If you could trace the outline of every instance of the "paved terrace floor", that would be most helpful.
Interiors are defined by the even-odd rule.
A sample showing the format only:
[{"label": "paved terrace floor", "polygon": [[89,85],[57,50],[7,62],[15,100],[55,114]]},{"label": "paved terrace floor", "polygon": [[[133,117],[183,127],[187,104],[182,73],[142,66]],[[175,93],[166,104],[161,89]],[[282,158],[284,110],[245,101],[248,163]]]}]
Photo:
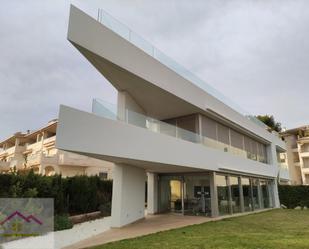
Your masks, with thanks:
[{"label": "paved terrace floor", "polygon": [[[87,248],[93,246],[104,244],[115,241],[137,237],[171,229],[180,228],[185,226],[204,223],[210,221],[220,220],[226,218],[232,217],[231,215],[218,217],[219,218],[212,218],[197,216],[184,216],[179,214],[175,214],[169,213],[170,214],[151,215],[147,215],[146,218],[141,220],[137,222],[121,228],[114,228],[102,233],[67,247],[62,248],[65,249],[76,249]],[[238,214],[233,215],[233,217],[238,216],[245,215],[265,211],[270,209],[266,209],[258,211]]]}]

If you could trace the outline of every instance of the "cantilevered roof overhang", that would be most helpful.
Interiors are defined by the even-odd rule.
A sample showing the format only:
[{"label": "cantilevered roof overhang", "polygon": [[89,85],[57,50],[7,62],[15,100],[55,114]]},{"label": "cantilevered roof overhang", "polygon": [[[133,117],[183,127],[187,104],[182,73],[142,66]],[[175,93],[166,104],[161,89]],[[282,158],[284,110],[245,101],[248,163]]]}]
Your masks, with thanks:
[{"label": "cantilevered roof overhang", "polygon": [[224,123],[229,123],[229,125],[258,139],[267,143],[273,141],[278,146],[285,148],[284,143],[278,138],[233,109],[190,81],[181,76],[171,69],[96,20],[74,6],[71,6],[68,35],[68,39],[97,69],[118,91],[127,91],[143,108],[147,115],[158,119],[162,119],[195,113],[201,113],[220,120]]}]

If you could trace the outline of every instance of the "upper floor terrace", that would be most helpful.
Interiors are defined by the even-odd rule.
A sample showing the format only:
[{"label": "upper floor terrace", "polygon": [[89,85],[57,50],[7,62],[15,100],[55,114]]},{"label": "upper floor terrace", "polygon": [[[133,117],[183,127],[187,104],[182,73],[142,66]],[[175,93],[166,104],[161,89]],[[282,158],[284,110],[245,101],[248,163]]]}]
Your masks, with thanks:
[{"label": "upper floor terrace", "polygon": [[142,109],[146,116],[159,120],[165,120],[197,113],[217,119],[233,128],[242,130],[250,136],[254,136],[266,143],[274,143],[278,146],[284,148],[284,144],[278,136],[268,131],[265,125],[244,111],[210,86],[160,51],[124,25],[119,22],[103,11],[99,11],[97,20],[91,17],[72,5],[70,16],[68,38],[72,43],[98,70],[119,92],[123,91],[127,92]]},{"label": "upper floor terrace", "polygon": [[153,132],[163,134],[190,142],[199,144],[244,158],[260,162],[265,164],[269,163],[268,157],[268,144],[263,141],[259,141],[227,126],[215,120],[198,113],[180,117],[173,118],[165,120],[158,120],[140,113],[131,110],[127,108],[123,110],[124,116],[120,116],[118,112],[119,108],[118,106],[98,99],[93,99],[92,112],[97,115],[107,118],[124,122],[128,124],[143,128]]}]

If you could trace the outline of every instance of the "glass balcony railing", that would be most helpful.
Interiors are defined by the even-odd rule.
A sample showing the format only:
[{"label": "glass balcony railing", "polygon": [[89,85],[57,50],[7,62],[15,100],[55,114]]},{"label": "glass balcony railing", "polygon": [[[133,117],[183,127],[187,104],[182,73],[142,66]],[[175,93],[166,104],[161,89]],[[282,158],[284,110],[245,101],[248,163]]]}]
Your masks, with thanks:
[{"label": "glass balcony railing", "polygon": [[188,80],[197,86],[213,96],[250,120],[261,127],[267,129],[266,125],[255,117],[244,110],[239,106],[233,102],[211,86],[202,80],[190,71],[185,68],[166,55],[143,38],[139,35],[134,32],[125,25],[120,22],[103,10],[99,8],[97,20],[104,25],[125,39],[133,44],[137,47],[163,64],[184,78]]},{"label": "glass balcony railing", "polygon": [[210,138],[201,135],[190,131],[147,116],[133,111],[128,109],[124,110],[124,116],[120,118],[117,114],[117,106],[98,99],[94,99],[92,105],[92,113],[109,119],[122,121],[129,124],[150,130],[150,131],[162,134],[181,139],[187,141],[199,144],[218,150],[230,153],[234,155],[260,162],[267,163],[267,158],[259,155],[253,154],[243,149],[232,146]]}]

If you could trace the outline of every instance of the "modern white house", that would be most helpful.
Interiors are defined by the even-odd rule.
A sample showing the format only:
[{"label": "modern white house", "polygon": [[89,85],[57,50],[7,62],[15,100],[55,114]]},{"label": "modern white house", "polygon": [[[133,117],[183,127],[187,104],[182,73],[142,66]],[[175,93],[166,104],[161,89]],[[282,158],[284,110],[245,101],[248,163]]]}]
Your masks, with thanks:
[{"label": "modern white house", "polygon": [[266,126],[251,116],[237,109],[237,107],[193,74],[176,63],[142,38],[101,10],[98,13],[98,19],[93,18],[72,5],[69,22],[68,39],[86,58],[118,91],[118,103],[114,106],[99,100],[93,100],[93,112],[89,113],[66,106],[60,107],[56,146],[60,149],[115,163],[113,174],[112,227],[121,227],[144,217],[146,182],[147,180],[147,208],[148,214],[171,212],[187,215],[201,215],[214,217],[222,215],[253,211],[261,209],[280,207],[277,188],[278,174],[281,181],[289,181],[288,169],[280,167],[277,159],[279,153],[285,152],[285,144],[278,135],[268,131]]}]

